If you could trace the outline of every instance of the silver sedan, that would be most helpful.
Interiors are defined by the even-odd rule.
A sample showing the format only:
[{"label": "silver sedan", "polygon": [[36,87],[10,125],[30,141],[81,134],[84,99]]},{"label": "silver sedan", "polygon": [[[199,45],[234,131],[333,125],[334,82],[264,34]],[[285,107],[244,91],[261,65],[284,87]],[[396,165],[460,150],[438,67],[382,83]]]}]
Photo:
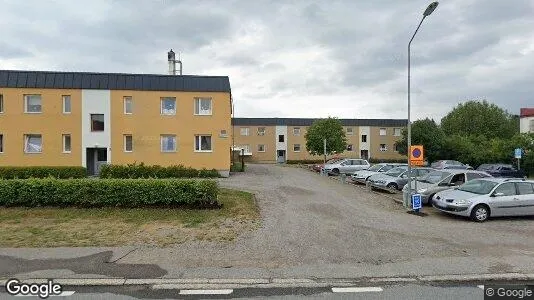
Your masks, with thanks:
[{"label": "silver sedan", "polygon": [[440,192],[436,193],[432,200],[434,208],[447,213],[468,217],[477,222],[482,222],[486,220],[490,217],[501,216],[513,216],[534,215],[534,181],[529,181],[522,179],[486,178],[472,180],[458,187]]}]

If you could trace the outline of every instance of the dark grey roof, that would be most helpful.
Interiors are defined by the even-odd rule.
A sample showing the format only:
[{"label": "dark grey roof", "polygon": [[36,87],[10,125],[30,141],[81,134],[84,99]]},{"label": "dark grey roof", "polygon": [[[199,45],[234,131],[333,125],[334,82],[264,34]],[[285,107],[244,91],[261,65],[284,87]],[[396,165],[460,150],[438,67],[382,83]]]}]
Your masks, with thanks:
[{"label": "dark grey roof", "polygon": [[[307,126],[311,126],[313,122],[320,119],[312,118],[233,118],[232,124],[238,126]],[[344,126],[370,126],[399,127],[407,126],[407,119],[339,119]]]},{"label": "dark grey roof", "polygon": [[229,78],[228,76],[211,76],[177,75],[135,74],[112,73],[68,72],[40,71],[0,70],[0,88],[39,88],[62,89],[97,89],[120,90],[139,90],[162,91],[217,92],[231,92]]}]

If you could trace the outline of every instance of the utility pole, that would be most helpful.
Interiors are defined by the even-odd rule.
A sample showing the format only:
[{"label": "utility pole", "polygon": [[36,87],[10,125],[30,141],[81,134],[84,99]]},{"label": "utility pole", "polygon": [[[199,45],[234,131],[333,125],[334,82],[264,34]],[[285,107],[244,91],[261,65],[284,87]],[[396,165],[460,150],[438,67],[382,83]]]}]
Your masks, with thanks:
[{"label": "utility pole", "polygon": [[324,162],[326,165],[326,137],[323,141],[323,147],[324,149],[323,148],[324,153],[323,151],[324,155]]}]

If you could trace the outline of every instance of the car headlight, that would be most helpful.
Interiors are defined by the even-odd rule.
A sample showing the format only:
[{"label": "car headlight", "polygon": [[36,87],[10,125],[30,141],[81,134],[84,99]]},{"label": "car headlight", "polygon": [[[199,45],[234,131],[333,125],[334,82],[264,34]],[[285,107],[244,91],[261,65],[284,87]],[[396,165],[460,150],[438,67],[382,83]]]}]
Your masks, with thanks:
[{"label": "car headlight", "polygon": [[425,188],[417,190],[418,193],[424,193],[428,190]]},{"label": "car headlight", "polygon": [[467,206],[471,204],[471,201],[467,200],[457,200],[453,203],[460,206]]}]

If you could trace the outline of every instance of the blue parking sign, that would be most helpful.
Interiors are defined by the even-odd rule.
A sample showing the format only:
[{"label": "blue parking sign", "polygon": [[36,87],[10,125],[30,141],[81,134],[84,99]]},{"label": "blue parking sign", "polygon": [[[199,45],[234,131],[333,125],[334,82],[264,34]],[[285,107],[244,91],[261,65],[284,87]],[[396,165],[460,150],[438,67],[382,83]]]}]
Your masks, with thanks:
[{"label": "blue parking sign", "polygon": [[412,209],[415,210],[420,209],[422,208],[421,195],[419,194],[414,194],[411,196],[412,202]]},{"label": "blue parking sign", "polygon": [[516,148],[514,152],[516,160],[517,159],[523,158],[522,157],[522,149],[520,148]]}]

